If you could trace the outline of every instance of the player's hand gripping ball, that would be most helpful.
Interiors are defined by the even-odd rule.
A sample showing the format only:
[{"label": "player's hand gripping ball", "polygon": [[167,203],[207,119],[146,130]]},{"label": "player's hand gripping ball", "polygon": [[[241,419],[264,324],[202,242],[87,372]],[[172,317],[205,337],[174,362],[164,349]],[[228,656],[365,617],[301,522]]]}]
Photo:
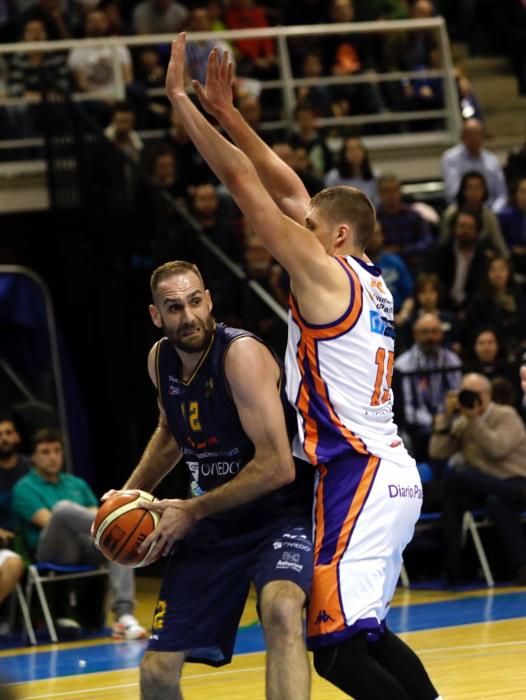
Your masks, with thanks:
[{"label": "player's hand gripping ball", "polygon": [[160,514],[154,511],[149,511],[141,507],[143,501],[157,501],[153,495],[141,490],[132,490],[118,493],[104,501],[97,512],[93,528],[95,543],[102,553],[110,560],[128,567],[142,567],[150,564],[155,560],[148,558],[156,542],[143,552],[138,553],[138,548],[146,538],[156,527],[160,519]]}]

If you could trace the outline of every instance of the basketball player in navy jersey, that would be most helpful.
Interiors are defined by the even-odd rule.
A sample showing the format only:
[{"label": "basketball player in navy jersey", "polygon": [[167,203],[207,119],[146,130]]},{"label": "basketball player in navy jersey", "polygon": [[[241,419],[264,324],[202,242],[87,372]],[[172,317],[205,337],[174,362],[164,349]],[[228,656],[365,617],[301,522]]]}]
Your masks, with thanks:
[{"label": "basketball player in navy jersey", "polygon": [[411,538],[421,509],[422,489],[416,464],[405,448],[393,420],[391,383],[394,354],[393,300],[380,272],[363,253],[375,224],[374,207],[364,194],[353,187],[329,187],[311,199],[297,176],[253,132],[232,105],[232,70],[226,54],[221,59],[215,50],[210,55],[206,85],[193,84],[204,107],[216,117],[238,147],[226,140],[205,118],[186,94],[184,77],[185,35],[181,33],[173,43],[166,83],[166,93],[191,140],[236,201],[256,235],[290,275],[291,285],[288,344],[286,357],[287,395],[296,408],[298,432],[293,453],[316,466],[313,585],[307,617],[307,640],[318,672],[356,700],[435,700],[439,697],[417,655],[387,628],[386,618],[401,569],[403,549]]},{"label": "basketball player in navy jersey", "polygon": [[140,682],[142,700],[181,698],[180,677],[184,661],[196,661],[216,666],[230,663],[236,633],[251,581],[255,585],[267,649],[266,695],[271,700],[308,700],[310,689],[310,673],[303,633],[303,610],[310,591],[312,573],[311,508],[313,475],[309,464],[295,466],[290,447],[291,432],[295,430],[295,416],[285,396],[281,365],[267,347],[251,333],[214,322],[212,302],[198,269],[190,263],[176,260],[156,268],[150,281],[153,300],[150,311],[153,322],[165,335],[152,347],[148,359],[148,372],[159,393],[160,421],[139,463],[123,488],[151,491],[178,462],[187,470],[189,500],[164,499],[150,506],[162,513],[158,528],[143,542],[143,549],[156,542],[152,557],[170,551],[148,647],[141,664]]}]

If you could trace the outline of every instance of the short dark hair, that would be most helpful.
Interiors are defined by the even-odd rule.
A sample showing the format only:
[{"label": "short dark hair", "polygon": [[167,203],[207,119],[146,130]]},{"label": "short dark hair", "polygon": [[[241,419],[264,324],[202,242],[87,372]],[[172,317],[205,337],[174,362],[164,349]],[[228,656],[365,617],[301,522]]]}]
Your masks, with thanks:
[{"label": "short dark hair", "polygon": [[176,164],[177,166],[177,155],[175,149],[168,144],[158,144],[150,149],[146,155],[146,172],[151,175],[153,172],[158,159],[167,155],[171,156]]},{"label": "short dark hair", "polygon": [[462,216],[469,216],[475,220],[477,233],[480,233],[483,227],[483,223],[481,215],[477,212],[463,208],[458,208],[454,213],[451,219],[450,224],[450,229],[451,233],[453,233],[457,223],[458,219]]},{"label": "short dark hair", "polygon": [[395,183],[401,188],[401,181],[399,177],[393,173],[384,173],[378,177],[378,190],[386,184],[390,184]]},{"label": "short dark hair", "polygon": [[153,298],[159,285],[163,280],[173,276],[183,274],[187,272],[192,272],[197,276],[204,288],[205,288],[204,282],[201,274],[197,266],[191,262],[180,260],[167,262],[156,268],[153,272],[150,279],[150,287]]},{"label": "short dark hair", "polygon": [[0,423],[8,422],[12,423],[16,430],[19,432],[14,414],[12,410],[8,408],[4,409],[0,409]]},{"label": "short dark hair", "polygon": [[53,443],[58,442],[63,446],[64,442],[62,433],[60,430],[53,428],[44,428],[39,430],[33,435],[31,439],[31,445],[33,453],[39,445],[45,443]]},{"label": "short dark hair", "polygon": [[468,171],[462,175],[458,191],[456,196],[456,200],[459,207],[463,207],[465,204],[465,188],[468,180],[473,179],[478,179],[482,184],[484,188],[483,202],[487,201],[489,197],[489,190],[486,178],[483,174],[477,171]]},{"label": "short dark hair", "polygon": [[416,277],[413,295],[417,299],[418,294],[428,287],[432,287],[436,290],[438,297],[438,306],[442,305],[444,298],[444,288],[438,275],[434,273],[421,273]]},{"label": "short dark hair", "polygon": [[358,189],[351,186],[339,185],[323,189],[311,199],[311,207],[318,208],[328,219],[331,224],[335,225],[341,222],[346,222],[353,226],[356,245],[361,249],[365,249],[374,230],[376,219],[374,206],[366,195]]}]

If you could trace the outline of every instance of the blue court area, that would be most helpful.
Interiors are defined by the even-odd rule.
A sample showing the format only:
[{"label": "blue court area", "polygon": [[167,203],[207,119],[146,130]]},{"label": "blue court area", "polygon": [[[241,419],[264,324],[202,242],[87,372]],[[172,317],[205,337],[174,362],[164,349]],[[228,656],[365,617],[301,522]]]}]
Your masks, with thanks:
[{"label": "blue court area", "polygon": [[[105,637],[99,642],[92,640],[85,645],[61,645],[54,649],[6,650],[0,658],[0,676],[12,682],[22,682],[60,676],[77,675],[137,667],[147,642],[108,642]],[[526,617],[526,591],[508,592],[474,591],[452,599],[393,606],[388,618],[390,626],[395,632],[408,632]],[[235,653],[240,654],[264,650],[263,635],[258,623],[240,628],[237,639]]]}]

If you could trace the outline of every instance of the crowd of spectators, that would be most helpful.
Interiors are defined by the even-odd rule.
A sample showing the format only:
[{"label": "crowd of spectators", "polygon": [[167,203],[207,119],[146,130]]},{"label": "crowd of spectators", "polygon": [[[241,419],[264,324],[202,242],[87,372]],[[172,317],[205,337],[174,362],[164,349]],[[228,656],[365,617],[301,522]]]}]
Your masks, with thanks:
[{"label": "crowd of spectators", "polygon": [[[214,46],[231,51],[238,77],[235,86],[236,105],[247,121],[298,174],[312,196],[326,186],[344,184],[362,188],[376,205],[378,224],[367,252],[383,271],[385,281],[394,296],[398,343],[394,382],[399,385],[396,418],[417,461],[431,464],[432,482],[446,479],[446,448],[433,439],[437,416],[448,415],[440,430],[453,419],[451,395],[463,387],[463,372],[475,373],[493,384],[481,383],[480,393],[497,403],[508,403],[521,415],[518,367],[526,350],[526,147],[517,147],[504,167],[485,145],[481,109],[466,76],[459,70],[457,80],[463,123],[457,144],[443,153],[441,163],[445,197],[432,205],[404,196],[400,174],[379,171],[362,138],[382,131],[376,122],[359,131],[324,131],[318,123],[319,118],[441,108],[444,104],[442,80],[428,77],[426,70],[442,67],[435,33],[423,31],[380,36],[347,33],[290,41],[293,75],[306,78],[355,76],[390,70],[421,72],[421,77],[389,82],[369,81],[298,87],[293,130],[265,131],[261,123],[280,117],[281,107],[273,91],[261,91],[261,81],[279,77],[276,44],[273,38],[188,43],[188,62],[192,78],[204,79],[207,57]],[[119,47],[116,59],[107,45],[51,52],[14,52],[6,68],[5,94],[33,99],[35,109],[11,104],[3,113],[11,135],[31,135],[39,130],[38,101],[44,75],[46,92],[70,90],[85,94],[84,106],[106,137],[90,148],[87,158],[92,206],[128,232],[133,242],[129,265],[146,271],[172,257],[197,262],[213,294],[216,315],[225,321],[252,329],[280,351],[285,343],[285,327],[262,301],[223,268],[210,246],[201,244],[199,234],[217,247],[285,308],[287,300],[287,276],[250,232],[231,199],[196,152],[162,95],[168,46]],[[100,38],[114,35],[157,34],[248,28],[287,24],[358,22],[364,20],[431,17],[442,10],[448,13],[457,36],[469,31],[466,17],[454,4],[417,0],[313,0],[257,3],[252,0],[184,2],[165,0],[74,2],[65,13],[60,0],[36,0],[15,14],[13,3],[4,3],[2,40],[23,42],[76,37]],[[512,57],[521,93],[525,56],[517,49]],[[113,101],[113,86],[117,78],[126,88],[126,102]],[[156,129],[157,139],[146,142],[141,133]],[[514,568],[523,566],[516,553],[509,559]],[[442,507],[441,496],[434,492],[432,506]],[[396,128],[411,131],[415,125],[398,122]],[[454,514],[450,517],[451,533],[457,525]],[[511,3],[502,2],[503,14]]]},{"label": "crowd of spectators", "polygon": [[[364,20],[425,19],[441,13],[440,4],[425,0],[381,0],[371,3],[360,0],[332,0],[328,3],[312,0],[298,12],[295,2],[258,2],[251,0],[188,0],[184,3],[173,0],[145,0],[130,2],[111,0],[65,2],[61,0],[37,0],[13,3],[5,0],[0,15],[0,36],[4,42],[39,42],[47,40],[88,38],[95,40],[116,36],[172,34],[184,29],[190,33],[267,27],[278,24],[320,24],[358,23]],[[296,98],[304,112],[296,114],[300,139],[311,142],[314,137],[313,116],[338,117],[416,110],[440,109],[444,107],[444,92],[442,78],[428,76],[426,71],[442,68],[437,32],[425,30],[390,34],[338,33],[289,40],[289,50],[293,75],[298,78],[314,79],[324,76],[337,78],[358,77],[360,81],[298,87]],[[0,97],[33,99],[37,103],[42,93],[73,92],[80,94],[101,123],[107,120],[116,85],[123,85],[136,113],[139,129],[162,128],[169,119],[168,103],[161,97],[148,95],[148,91],[162,87],[169,47],[165,44],[130,48],[120,44],[115,55],[112,45],[100,43],[57,52],[22,51],[0,56]],[[208,54],[213,47],[229,50],[236,67],[240,95],[256,98],[266,120],[281,119],[284,107],[276,90],[261,90],[261,81],[279,78],[277,43],[272,37],[234,40],[229,44],[220,39],[189,41],[187,45],[187,62],[192,78],[203,80]],[[463,113],[479,118],[480,109],[466,76],[459,70],[457,84]],[[26,125],[17,120],[18,104],[6,107],[4,119],[10,137],[34,135],[38,128],[33,121]],[[413,71],[422,75],[408,80],[375,81],[361,78],[388,71]],[[325,152],[323,161],[313,158],[313,166],[320,177],[331,168],[331,155]],[[394,122],[399,129],[434,128],[436,122]],[[365,126],[364,133],[385,132],[385,123]],[[307,105],[313,112],[309,120]]]}]

